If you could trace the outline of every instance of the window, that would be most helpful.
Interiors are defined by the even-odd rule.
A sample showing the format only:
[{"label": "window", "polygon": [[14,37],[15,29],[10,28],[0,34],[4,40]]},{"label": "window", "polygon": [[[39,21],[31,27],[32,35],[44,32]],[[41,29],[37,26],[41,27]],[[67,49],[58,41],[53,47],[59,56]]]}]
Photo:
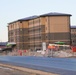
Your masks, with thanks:
[{"label": "window", "polygon": [[46,29],[47,31],[47,26]]},{"label": "window", "polygon": [[22,29],[19,30],[22,31]]},{"label": "window", "polygon": [[22,23],[22,21],[19,22]]}]

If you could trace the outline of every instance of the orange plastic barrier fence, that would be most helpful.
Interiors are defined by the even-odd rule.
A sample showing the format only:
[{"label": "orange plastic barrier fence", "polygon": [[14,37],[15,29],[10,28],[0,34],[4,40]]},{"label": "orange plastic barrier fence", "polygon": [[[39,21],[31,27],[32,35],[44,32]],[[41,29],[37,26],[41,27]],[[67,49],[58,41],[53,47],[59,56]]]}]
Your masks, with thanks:
[{"label": "orange plastic barrier fence", "polygon": [[48,49],[54,49],[56,47],[54,46],[48,46]]}]

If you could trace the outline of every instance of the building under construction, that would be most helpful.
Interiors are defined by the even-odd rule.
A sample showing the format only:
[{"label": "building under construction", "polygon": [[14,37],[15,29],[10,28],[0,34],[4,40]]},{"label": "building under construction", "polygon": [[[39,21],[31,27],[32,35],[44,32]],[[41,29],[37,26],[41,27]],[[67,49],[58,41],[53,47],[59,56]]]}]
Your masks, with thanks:
[{"label": "building under construction", "polygon": [[65,42],[65,43],[70,45],[71,43],[71,35],[70,30],[71,32],[70,25],[70,18],[71,14],[60,13],[52,12],[54,13],[50,12],[52,13],[48,13],[37,16],[32,16],[20,19],[17,20],[12,22],[8,23],[8,41],[11,42],[15,42],[16,44],[16,49],[18,50],[33,49],[33,50],[38,49],[42,49],[42,43],[45,42],[47,47],[49,43],[54,43],[58,41],[60,41]]}]

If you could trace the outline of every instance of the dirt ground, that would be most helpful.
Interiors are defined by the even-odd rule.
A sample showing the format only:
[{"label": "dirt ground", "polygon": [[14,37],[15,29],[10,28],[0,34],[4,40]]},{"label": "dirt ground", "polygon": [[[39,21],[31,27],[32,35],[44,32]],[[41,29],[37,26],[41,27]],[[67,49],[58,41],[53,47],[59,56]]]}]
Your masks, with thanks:
[{"label": "dirt ground", "polygon": [[4,64],[0,64],[0,75],[58,75],[60,74],[51,73],[42,71],[36,70],[25,68],[13,66]]},{"label": "dirt ground", "polygon": [[0,66],[0,75],[38,75],[36,74],[26,72],[13,69],[9,68],[3,67]]}]

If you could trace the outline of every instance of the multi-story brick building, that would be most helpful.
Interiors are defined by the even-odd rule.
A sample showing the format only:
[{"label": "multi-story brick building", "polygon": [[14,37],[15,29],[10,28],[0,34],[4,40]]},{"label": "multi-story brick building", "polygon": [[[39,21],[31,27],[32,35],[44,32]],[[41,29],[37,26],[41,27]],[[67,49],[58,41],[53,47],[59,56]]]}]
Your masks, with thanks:
[{"label": "multi-story brick building", "polygon": [[76,46],[76,26],[71,26],[71,42],[73,46]]},{"label": "multi-story brick building", "polygon": [[8,41],[11,42],[16,42],[17,44],[17,49],[38,49],[36,48],[41,49],[42,47],[42,43],[45,42],[46,42],[46,46],[47,45],[50,43],[54,43],[58,41],[62,41],[67,43],[65,44],[70,44],[71,40],[70,35],[71,37],[70,32],[70,16],[71,16],[70,14],[58,13],[48,13],[46,14],[40,15],[38,16],[34,16],[21,19],[18,20],[10,23],[8,25]]}]

